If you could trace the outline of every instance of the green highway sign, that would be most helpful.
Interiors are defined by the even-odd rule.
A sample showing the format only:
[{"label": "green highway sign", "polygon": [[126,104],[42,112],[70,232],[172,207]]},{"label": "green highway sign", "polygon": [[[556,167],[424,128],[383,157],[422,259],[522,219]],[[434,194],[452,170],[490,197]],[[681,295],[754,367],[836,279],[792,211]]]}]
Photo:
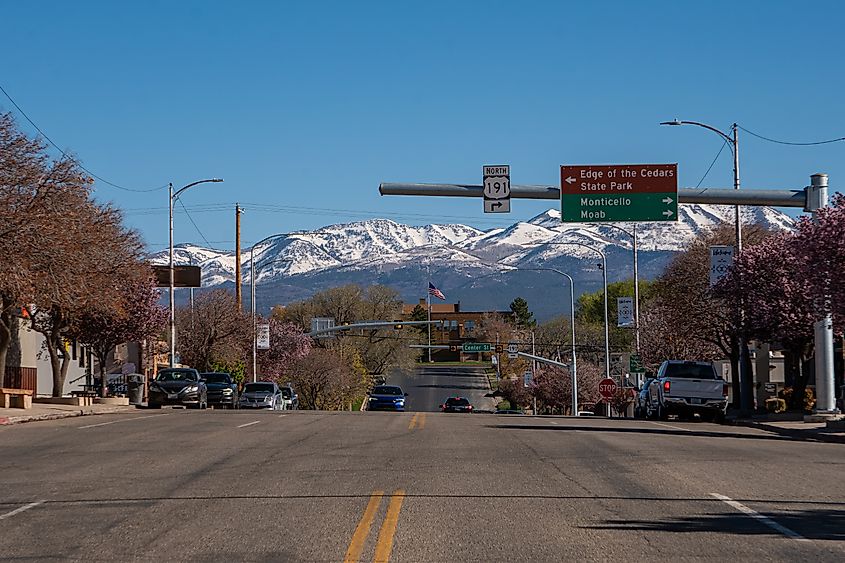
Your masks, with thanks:
[{"label": "green highway sign", "polygon": [[561,213],[563,222],[676,221],[678,212],[677,183],[677,164],[652,164],[648,165],[595,165],[561,166]]},{"label": "green highway sign", "polygon": [[491,343],[464,343],[462,346],[462,352],[491,352]]},{"label": "green highway sign", "polygon": [[637,354],[631,354],[629,362],[629,373],[639,373],[646,372],[642,364],[641,357]]}]

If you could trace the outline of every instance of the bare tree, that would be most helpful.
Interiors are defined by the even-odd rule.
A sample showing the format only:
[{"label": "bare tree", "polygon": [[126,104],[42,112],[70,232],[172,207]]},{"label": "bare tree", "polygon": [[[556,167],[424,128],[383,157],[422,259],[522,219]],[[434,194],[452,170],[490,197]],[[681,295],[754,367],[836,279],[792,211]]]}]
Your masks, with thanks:
[{"label": "bare tree", "polygon": [[250,318],[239,309],[234,295],[223,289],[217,289],[199,296],[196,300],[192,317],[190,308],[180,308],[177,312],[178,351],[184,364],[194,367],[201,371],[208,371],[216,361],[228,363],[244,362],[251,347],[253,334]]}]

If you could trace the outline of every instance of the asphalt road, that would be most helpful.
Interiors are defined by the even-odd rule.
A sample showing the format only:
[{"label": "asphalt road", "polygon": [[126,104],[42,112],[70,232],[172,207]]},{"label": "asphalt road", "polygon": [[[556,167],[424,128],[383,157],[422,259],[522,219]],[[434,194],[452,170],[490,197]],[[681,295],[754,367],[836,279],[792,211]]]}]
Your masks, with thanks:
[{"label": "asphalt road", "polygon": [[628,560],[842,561],[845,557],[845,449],[841,445],[795,441],[755,429],[698,423],[430,413],[185,411],[165,409],[0,427],[0,557],[5,561],[83,560],[88,561],[402,561],[406,562]]},{"label": "asphalt road", "polygon": [[494,409],[497,400],[485,396],[490,390],[484,371],[481,367],[453,366],[438,366],[422,364],[413,373],[393,373],[388,378],[387,383],[400,386],[409,395],[406,404],[406,411],[427,412],[438,412],[442,403],[450,396],[459,396],[467,398],[476,409]]}]

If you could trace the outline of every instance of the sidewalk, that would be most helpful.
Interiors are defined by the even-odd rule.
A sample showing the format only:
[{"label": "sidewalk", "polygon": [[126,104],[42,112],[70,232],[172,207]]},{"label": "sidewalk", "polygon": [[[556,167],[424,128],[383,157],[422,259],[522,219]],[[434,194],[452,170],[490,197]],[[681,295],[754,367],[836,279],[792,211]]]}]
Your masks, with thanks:
[{"label": "sidewalk", "polygon": [[758,415],[750,419],[743,419],[729,418],[726,424],[756,428],[795,439],[824,442],[845,444],[845,425],[840,423],[832,424],[830,428],[825,422],[813,423],[806,423],[801,420],[784,420],[785,417]]},{"label": "sidewalk", "polygon": [[100,404],[95,404],[88,406],[60,405],[33,403],[32,409],[8,408],[0,408],[0,425],[7,425],[46,420],[50,420],[71,417],[106,414],[137,412],[135,405],[123,406]]}]

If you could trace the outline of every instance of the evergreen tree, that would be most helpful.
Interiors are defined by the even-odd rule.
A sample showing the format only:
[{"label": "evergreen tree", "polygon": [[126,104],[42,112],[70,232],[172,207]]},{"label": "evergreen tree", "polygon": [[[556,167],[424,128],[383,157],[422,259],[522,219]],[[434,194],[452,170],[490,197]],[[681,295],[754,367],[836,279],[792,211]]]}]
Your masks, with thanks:
[{"label": "evergreen tree", "polygon": [[528,328],[536,326],[536,321],[533,317],[533,313],[529,310],[527,301],[521,297],[517,297],[510,305],[510,310],[514,313],[516,326],[520,328]]}]

